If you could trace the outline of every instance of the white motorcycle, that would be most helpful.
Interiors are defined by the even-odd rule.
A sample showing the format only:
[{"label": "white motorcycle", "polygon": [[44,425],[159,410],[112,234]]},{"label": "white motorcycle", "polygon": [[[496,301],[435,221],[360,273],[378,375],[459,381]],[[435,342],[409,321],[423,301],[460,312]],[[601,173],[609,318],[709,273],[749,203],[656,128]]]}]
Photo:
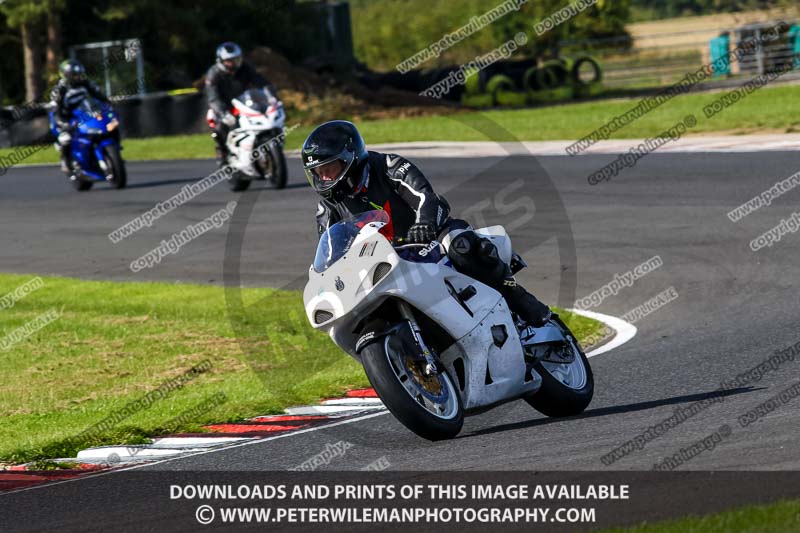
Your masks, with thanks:
[{"label": "white motorcycle", "polygon": [[283,150],[284,138],[285,114],[282,103],[272,98],[266,89],[250,89],[232,101],[234,114],[238,120],[238,125],[228,133],[226,141],[228,156],[227,164],[234,168],[235,172],[228,181],[232,191],[245,191],[253,179],[267,180],[277,189],[285,188],[287,180],[287,169]]},{"label": "white motorcycle", "polygon": [[[391,221],[384,211],[370,211],[332,225],[321,237],[304,293],[305,310],[313,327],[329,333],[334,343],[361,363],[372,386],[391,413],[410,430],[429,440],[452,438],[462,429],[464,417],[512,400],[523,399],[546,416],[559,417],[578,415],[591,403],[594,386],[593,375],[587,359],[574,335],[556,315],[542,328],[525,327],[509,309],[501,293],[453,269],[442,244],[396,246],[385,234],[391,233]],[[510,239],[501,225],[477,230],[479,234],[492,240],[514,273],[527,265],[512,251]]]}]

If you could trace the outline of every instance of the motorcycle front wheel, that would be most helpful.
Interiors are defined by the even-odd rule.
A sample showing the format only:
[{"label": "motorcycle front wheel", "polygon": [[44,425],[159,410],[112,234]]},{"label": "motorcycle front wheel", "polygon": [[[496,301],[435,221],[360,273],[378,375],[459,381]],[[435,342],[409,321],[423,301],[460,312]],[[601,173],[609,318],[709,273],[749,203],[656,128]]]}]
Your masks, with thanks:
[{"label": "motorcycle front wheel", "polygon": [[87,191],[92,188],[94,182],[78,178],[74,180],[71,180],[71,184],[74,190],[84,192],[82,191]]},{"label": "motorcycle front wheel", "polygon": [[235,171],[228,181],[229,186],[230,190],[236,192],[240,192],[248,189],[251,183],[250,179],[245,178],[243,173],[239,171]]},{"label": "motorcycle front wheel", "polygon": [[270,176],[270,183],[277,189],[282,189],[286,187],[287,181],[287,167],[285,157],[281,145],[276,145],[271,147],[270,152],[272,163],[272,172]]},{"label": "motorcycle front wheel", "polygon": [[406,427],[421,437],[434,441],[452,438],[458,434],[463,426],[464,416],[463,407],[460,396],[453,383],[452,379],[446,371],[427,377],[422,370],[420,365],[411,354],[406,353],[399,338],[394,335],[389,335],[381,342],[376,342],[364,348],[362,358],[367,377],[378,395],[390,412]]},{"label": "motorcycle front wheel", "polygon": [[127,178],[125,166],[118,147],[114,145],[110,145],[103,148],[103,152],[105,163],[111,171],[112,178],[108,181],[114,189],[119,189],[126,188]]}]

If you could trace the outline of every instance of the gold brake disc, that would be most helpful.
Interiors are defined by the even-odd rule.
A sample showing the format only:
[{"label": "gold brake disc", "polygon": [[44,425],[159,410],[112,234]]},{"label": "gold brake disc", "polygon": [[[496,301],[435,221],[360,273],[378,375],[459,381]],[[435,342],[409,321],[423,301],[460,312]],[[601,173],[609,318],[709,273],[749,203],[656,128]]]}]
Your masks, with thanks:
[{"label": "gold brake disc", "polygon": [[406,368],[409,370],[417,384],[418,384],[429,393],[436,396],[442,393],[442,384],[436,375],[427,375],[421,370],[418,362],[412,356],[406,356]]}]

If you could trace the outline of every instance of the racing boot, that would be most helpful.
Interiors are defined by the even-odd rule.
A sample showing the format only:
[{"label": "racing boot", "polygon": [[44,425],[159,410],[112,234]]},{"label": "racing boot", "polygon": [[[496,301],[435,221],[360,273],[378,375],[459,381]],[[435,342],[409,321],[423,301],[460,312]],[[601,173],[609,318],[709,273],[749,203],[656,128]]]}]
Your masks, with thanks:
[{"label": "racing boot", "polygon": [[499,290],[506,300],[510,310],[517,314],[520,319],[525,322],[527,326],[538,328],[543,326],[548,322],[551,317],[551,311],[548,306],[543,303],[516,282],[514,276],[508,276],[503,281],[503,285]]},{"label": "racing boot", "polygon": [[227,165],[227,151],[223,147],[217,146],[215,150],[215,156],[217,167],[221,168]]},{"label": "racing boot", "polygon": [[509,265],[500,259],[496,246],[489,240],[484,238],[479,240],[479,256],[486,267],[491,266],[491,270],[497,274],[490,276],[495,279],[502,279],[501,283],[490,284],[499,291],[505,298],[510,310],[518,315],[520,319],[530,326],[536,328],[544,326],[550,318],[550,309],[516,282]]},{"label": "racing boot", "polygon": [[227,148],[224,143],[220,141],[220,136],[217,132],[213,132],[211,135],[215,143],[215,155],[216,163],[218,168],[222,168],[228,164],[228,159],[227,161],[228,153]]}]

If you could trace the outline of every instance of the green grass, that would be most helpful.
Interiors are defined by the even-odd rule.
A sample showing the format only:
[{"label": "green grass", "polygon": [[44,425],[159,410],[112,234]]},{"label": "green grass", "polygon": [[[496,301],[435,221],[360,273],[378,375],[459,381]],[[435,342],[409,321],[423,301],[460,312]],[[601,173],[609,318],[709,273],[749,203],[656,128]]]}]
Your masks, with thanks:
[{"label": "green grass", "polygon": [[[221,287],[159,283],[118,283],[46,277],[43,286],[4,310],[0,307],[0,348],[6,335],[53,308],[61,317],[0,354],[0,461],[19,462],[73,456],[80,449],[94,445],[144,442],[147,436],[179,431],[200,431],[205,423],[235,421],[262,414],[282,412],[288,406],[306,404],[369,384],[360,365],[336,348],[325,335],[313,330],[306,320],[300,292],[258,288],[229,291]],[[208,358],[214,366],[172,393],[79,444],[69,440],[135,400]],[[221,392],[228,398],[224,403],[181,424],[169,424],[170,419]],[[590,336],[603,326],[597,322],[565,313],[566,320],[579,338]],[[0,298],[29,280],[32,276],[0,274]]]},{"label": "green grass", "polygon": [[774,533],[795,533],[800,530],[800,500],[791,500],[760,506],[749,506],[726,512],[700,517],[690,517],[678,520],[653,524],[645,524],[630,528],[623,528],[603,530],[603,533],[759,533],[767,532]]},{"label": "green grass", "polygon": [[[678,96],[636,121],[612,134],[612,138],[644,138],[657,135],[691,113],[697,117],[698,125],[691,130],[691,134],[721,132],[739,134],[763,132],[800,132],[800,106],[795,105],[800,96],[800,85],[762,88],[710,119],[704,117],[702,109],[723,93],[698,93]],[[575,140],[588,134],[614,117],[635,106],[639,99],[618,99],[575,103],[540,108],[487,111],[483,114],[514,134],[519,140]],[[483,141],[488,139],[484,135],[447,116],[428,116],[412,118],[360,122],[359,126],[368,144],[415,141]],[[140,139],[125,139],[124,144],[124,156],[127,160],[208,158],[213,156],[213,143],[207,134]],[[302,126],[291,132],[287,139],[287,148],[298,149],[312,127]],[[57,163],[55,150],[47,149],[36,153],[26,160],[27,163]],[[2,149],[0,157],[8,156],[13,149]],[[468,121],[473,112],[459,115]]]}]

